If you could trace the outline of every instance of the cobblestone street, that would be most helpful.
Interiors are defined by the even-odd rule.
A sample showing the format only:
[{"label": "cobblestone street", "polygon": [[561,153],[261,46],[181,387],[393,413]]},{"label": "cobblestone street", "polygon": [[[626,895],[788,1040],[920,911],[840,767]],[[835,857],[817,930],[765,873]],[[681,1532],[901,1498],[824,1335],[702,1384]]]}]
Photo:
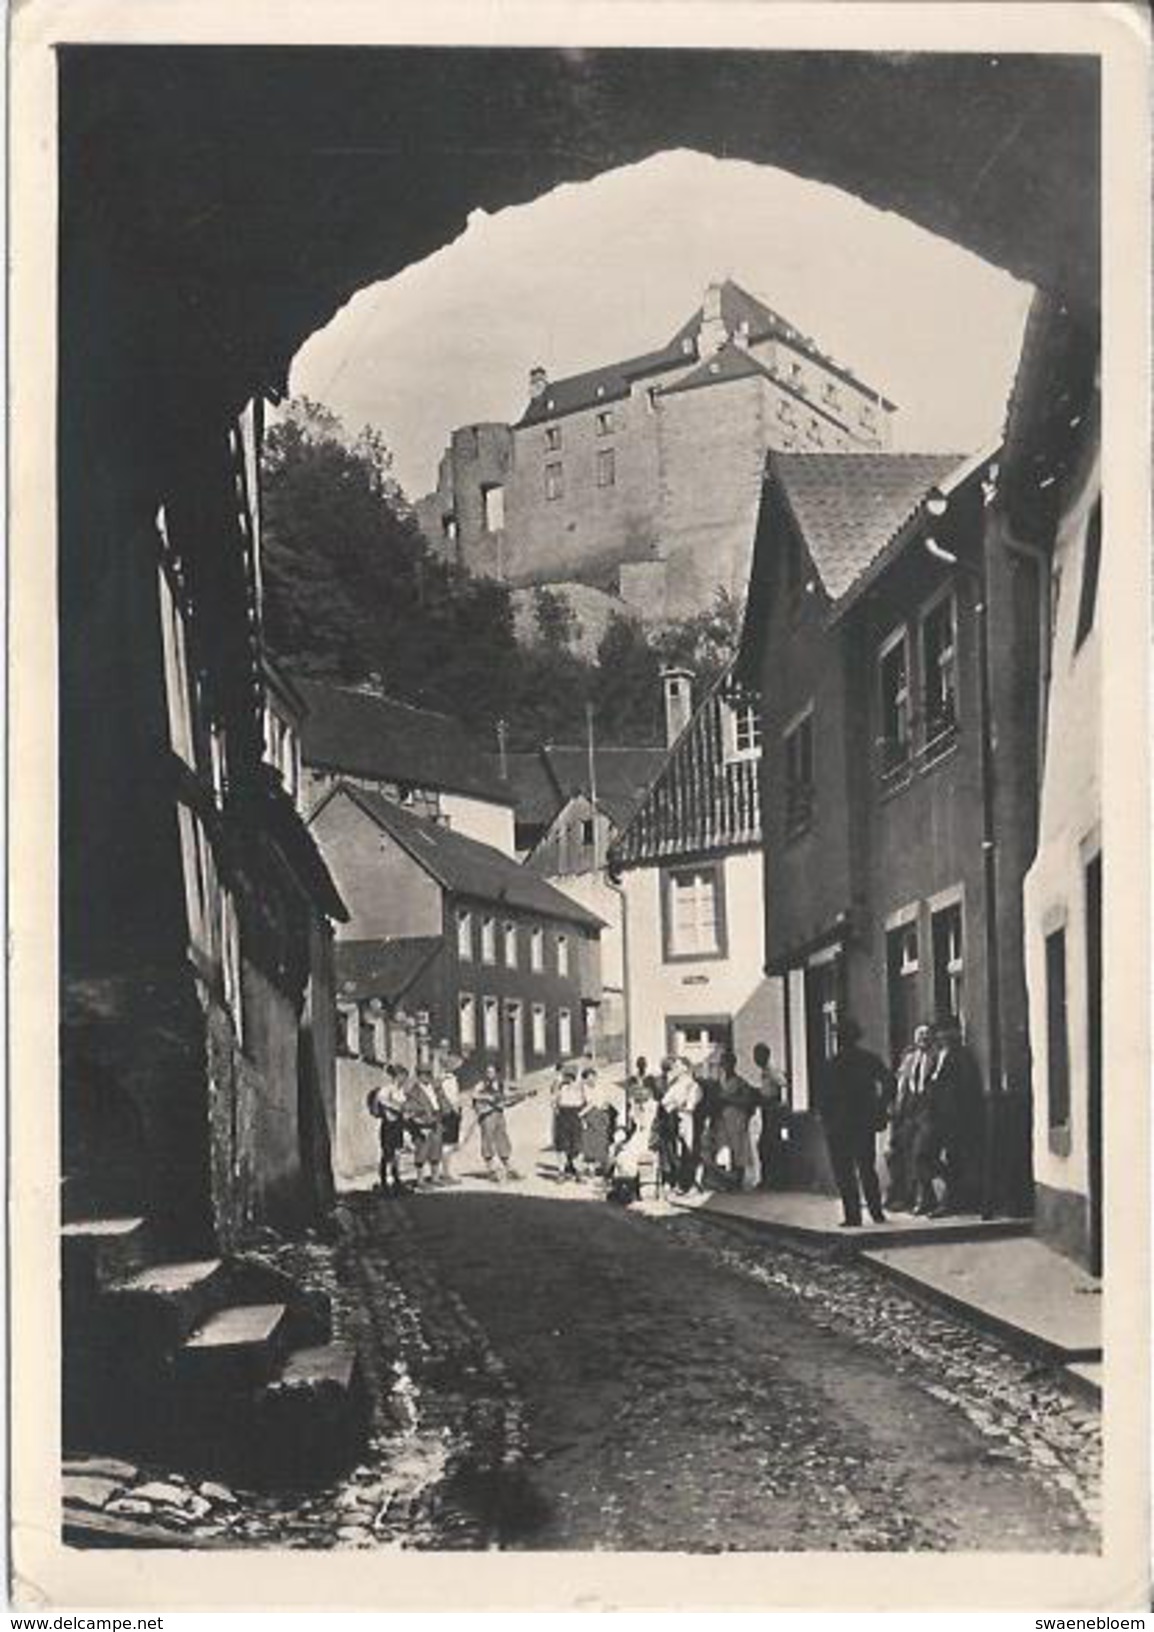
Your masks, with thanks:
[{"label": "cobblestone street", "polygon": [[861,1264],[831,1262],[759,1239],[738,1238],[685,1213],[618,1211],[578,1185],[551,1182],[546,1157],[535,1179],[507,1190],[474,1184],[393,1201],[367,1194],[346,1199],[335,1289],[337,1324],[362,1347],[378,1405],[378,1424],[366,1458],[342,1486],[292,1500],[254,1497],[216,1544],[365,1547],[726,1550],[1091,1550],[1097,1545],[1098,1413],[1068,1396],[1043,1369],[874,1278]]}]

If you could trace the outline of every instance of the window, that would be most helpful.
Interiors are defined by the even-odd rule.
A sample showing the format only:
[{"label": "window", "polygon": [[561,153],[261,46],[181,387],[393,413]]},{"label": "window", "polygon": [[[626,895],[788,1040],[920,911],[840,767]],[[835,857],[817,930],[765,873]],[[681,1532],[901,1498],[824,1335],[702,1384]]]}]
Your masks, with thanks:
[{"label": "window", "polygon": [[833,407],[839,407],[841,403],[840,393],[836,382],[826,380],[823,384],[822,396],[825,402]]},{"label": "window", "polygon": [[672,870],[666,874],[664,939],[666,960],[721,955],[723,951],[723,912],[720,868],[713,866]]},{"label": "window", "polygon": [[494,1051],[499,1048],[500,1034],[499,1003],[496,997],[484,997],[483,1002],[483,1036],[484,1046],[487,1050]]},{"label": "window", "polygon": [[486,916],[482,921],[481,944],[481,954],[482,962],[486,964],[493,964],[496,960],[496,929],[495,922],[492,916]]},{"label": "window", "polygon": [[459,1046],[462,1052],[472,1051],[476,1045],[476,1004],[474,996],[468,993],[460,993],[458,1000],[458,1030]]},{"label": "window", "polygon": [[595,417],[596,433],[599,437],[613,434],[615,427],[614,413],[612,409],[606,409],[598,412]]},{"label": "window", "polygon": [[877,411],[873,403],[864,402],[859,405],[859,421],[864,427],[875,428],[877,421]]},{"label": "window", "polygon": [[571,1012],[567,1009],[563,1008],[558,1011],[558,1051],[563,1057],[572,1053],[573,1043]]},{"label": "window", "polygon": [[878,661],[880,696],[880,731],[879,744],[883,777],[907,765],[910,755],[910,710],[909,647],[906,631],[902,629],[890,635],[881,647]]},{"label": "window", "polygon": [[1101,547],[1101,501],[1095,504],[1089,520],[1084,543],[1083,568],[1075,641],[1075,652],[1081,647],[1093,627],[1100,571]]},{"label": "window", "polygon": [[925,740],[927,747],[952,736],[957,727],[957,668],[954,597],[948,595],[926,612],[922,621],[922,660],[925,708]]},{"label": "window", "polygon": [[812,819],[814,800],[813,716],[811,710],[784,734],[786,829],[788,835],[800,833],[808,827]]},{"label": "window", "polygon": [[563,468],[561,462],[551,462],[545,465],[545,495],[547,500],[559,500],[563,495],[564,490],[563,477]]},{"label": "window", "polygon": [[886,936],[887,978],[889,1013],[889,1038],[891,1055],[895,1060],[909,1043],[919,1018],[917,1010],[919,961],[919,943],[918,926],[916,918],[889,929]]},{"label": "window", "polygon": [[579,824],[580,844],[584,849],[592,849],[595,841],[595,822],[593,818],[583,818]]},{"label": "window", "polygon": [[544,967],[544,935],[540,926],[535,926],[530,933],[530,966],[533,971],[538,972],[542,971]]},{"label": "window", "polygon": [[562,428],[558,425],[552,425],[545,428],[545,445],[546,451],[551,453],[560,451],[562,444]]},{"label": "window", "polygon": [[1050,1129],[1066,1128],[1070,1120],[1069,1048],[1068,1040],[1065,927],[1060,927],[1045,937],[1045,953],[1047,1033],[1047,1076],[1048,1122]]},{"label": "window", "polygon": [[473,955],[472,938],[472,913],[466,909],[459,909],[457,913],[457,950],[459,960],[467,962],[472,960]]},{"label": "window", "polygon": [[609,448],[600,450],[597,454],[597,485],[602,488],[615,486],[615,449]]},{"label": "window", "polygon": [[539,1056],[545,1054],[547,1048],[546,1027],[546,1007],[542,1004],[536,1003],[532,1005],[531,1016],[531,1045],[533,1053]]},{"label": "window", "polygon": [[512,922],[507,922],[504,927],[504,956],[505,966],[510,969],[516,969],[518,965],[518,948],[517,925]]},{"label": "window", "polygon": [[442,527],[445,540],[450,543],[456,542],[458,535],[458,525],[455,517],[451,515],[443,516]]},{"label": "window", "polygon": [[504,487],[498,484],[482,487],[482,495],[484,511],[484,527],[486,532],[496,532],[504,529],[505,521]]},{"label": "window", "polygon": [[761,755],[762,735],[760,713],[753,703],[737,703],[729,706],[730,746],[729,757],[733,759],[752,759]]},{"label": "window", "polygon": [[962,909],[960,901],[932,914],[931,925],[933,960],[933,991],[936,1019],[951,1018],[961,1024],[964,1018],[964,959]]},{"label": "window", "polygon": [[562,976],[568,976],[570,972],[570,953],[568,937],[562,934],[557,937],[556,949],[557,953],[557,973]]},{"label": "window", "polygon": [[837,1051],[840,1023],[839,997],[841,986],[841,973],[837,957],[826,956],[813,963],[805,970],[806,1050],[808,1074],[810,1078],[824,1061],[830,1060]]}]

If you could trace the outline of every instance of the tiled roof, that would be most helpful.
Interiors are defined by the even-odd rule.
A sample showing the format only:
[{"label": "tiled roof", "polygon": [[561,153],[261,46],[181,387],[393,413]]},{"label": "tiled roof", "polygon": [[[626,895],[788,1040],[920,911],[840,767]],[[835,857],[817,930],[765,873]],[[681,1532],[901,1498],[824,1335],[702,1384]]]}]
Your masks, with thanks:
[{"label": "tiled roof", "polygon": [[[516,802],[515,818],[519,824],[547,826],[575,793],[589,790],[588,750],[584,746],[546,745],[530,753],[515,753],[507,756],[508,782]],[[663,748],[626,748],[604,747],[594,750],[598,800],[620,825],[631,815],[667,756]]]},{"label": "tiled roof", "polygon": [[927,494],[966,461],[958,454],[857,453],[770,453],[768,460],[768,481],[780,488],[830,601],[837,604],[869,569],[880,566],[883,554],[917,512]]},{"label": "tiled roof", "polygon": [[376,793],[341,782],[329,798],[342,791],[388,834],[432,877],[450,892],[600,929],[603,921],[498,849],[479,842],[434,821],[414,815]]},{"label": "tiled roof", "polygon": [[354,1002],[377,996],[394,1003],[403,996],[443,946],[443,938],[438,936],[416,936],[382,940],[338,941],[334,947],[337,996]]},{"label": "tiled roof", "polygon": [[310,767],[462,794],[494,802],[511,803],[510,793],[495,770],[491,756],[475,742],[462,725],[451,717],[374,694],[326,683],[296,679],[294,683],[308,709],[302,724],[302,758]]},{"label": "tiled roof", "polygon": [[670,395],[721,381],[756,376],[772,377],[766,369],[741,346],[729,341],[690,372],[669,386],[663,395]]},{"label": "tiled roof", "polygon": [[692,359],[680,350],[662,349],[549,382],[543,392],[531,400],[517,424],[522,427],[545,422],[602,403],[608,403],[628,397],[632,380],[663,372],[684,365]]},{"label": "tiled roof", "polygon": [[762,834],[757,759],[726,760],[726,702],[729,680],[724,676],[708,695],[669,752],[664,766],[626,828],[610,848],[611,866],[623,868],[758,845]]}]

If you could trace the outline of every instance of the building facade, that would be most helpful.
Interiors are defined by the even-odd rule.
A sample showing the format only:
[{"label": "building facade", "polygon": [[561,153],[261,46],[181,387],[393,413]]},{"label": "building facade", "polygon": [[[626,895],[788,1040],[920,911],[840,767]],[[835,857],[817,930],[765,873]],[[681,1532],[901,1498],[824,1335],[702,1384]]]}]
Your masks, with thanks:
[{"label": "building facade", "polygon": [[644,355],[552,382],[540,367],[530,373],[530,402],[515,425],[483,424],[456,430],[440,466],[437,489],[417,503],[417,517],[431,544],[471,570],[519,584],[576,581],[611,590],[648,618],[678,617],[709,605],[719,587],[737,595],[744,591],[765,454],[768,448],[878,449],[887,446],[893,404],[857,379],[764,304],[729,280],[709,285],[701,306],[665,345]]},{"label": "building facade", "polygon": [[[175,480],[115,604],[127,639],[71,658],[64,706],[84,708],[93,692],[124,700],[115,740],[98,732],[88,744],[87,822],[71,807],[76,784],[69,779],[64,823],[73,836],[65,880],[62,985],[62,1133],[66,1215],[124,1213],[146,1219],[159,1251],[217,1250],[240,1243],[251,1225],[308,1218],[331,1189],[326,1101],[332,1101],[332,924],[345,910],[297,808],[294,739],[300,701],[261,657],[256,476],[259,417],[250,409],[227,439],[228,464],[216,464],[217,447],[192,448],[184,481]],[[87,686],[71,665],[84,654]]]},{"label": "building facade", "polygon": [[[752,1046],[766,1041],[780,1060],[786,1048],[784,988],[765,974],[761,797],[758,773],[761,750],[760,711],[731,689],[727,679],[715,687],[676,736],[664,767],[610,851],[611,868],[619,882],[624,902],[623,936],[629,1056],[644,1056],[653,1068],[664,1055],[677,1054],[702,1062],[713,1045],[734,1048],[741,1072],[752,1074]],[[686,675],[667,675],[667,706],[672,717],[689,700]]]},{"label": "building facade", "polygon": [[[1035,568],[990,546],[985,521],[989,461],[943,456],[771,456],[770,461],[740,667],[762,696],[767,747],[763,765],[766,872],[765,920],[768,967],[786,980],[789,998],[787,1071],[809,1096],[848,1012],[863,1026],[868,1045],[895,1062],[919,1021],[957,1020],[983,1078],[986,1098],[968,1130],[976,1206],[1020,1213],[1029,1205],[1029,1055],[1020,886],[1032,850],[1036,793],[1033,771],[1038,644]],[[824,1182],[823,1152],[811,1119],[795,1143],[799,1181]]]},{"label": "building facade", "polygon": [[1043,635],[1036,762],[1040,779],[1037,848],[1025,877],[1023,907],[1032,1063],[1035,1230],[1041,1238],[1098,1274],[1103,1270],[1103,862],[1101,772],[1102,647],[1097,613],[1105,534],[1101,487],[1097,337],[1044,297],[1037,297],[1027,328],[991,525],[997,544],[1015,559],[1024,555],[1039,566],[1037,616]]}]

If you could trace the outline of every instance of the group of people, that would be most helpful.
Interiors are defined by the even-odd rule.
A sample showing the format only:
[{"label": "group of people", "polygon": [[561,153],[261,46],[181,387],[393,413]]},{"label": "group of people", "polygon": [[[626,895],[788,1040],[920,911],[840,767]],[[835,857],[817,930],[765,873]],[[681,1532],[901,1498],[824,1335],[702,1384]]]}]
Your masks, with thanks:
[{"label": "group of people", "polygon": [[604,1177],[608,1173],[611,1153],[617,1131],[618,1113],[609,1091],[600,1079],[591,1059],[564,1061],[558,1068],[552,1088],[553,1116],[553,1148],[562,1157],[564,1176],[575,1178],[586,1176]]},{"label": "group of people", "polygon": [[734,1052],[716,1047],[696,1068],[686,1056],[668,1056],[652,1074],[645,1058],[639,1058],[626,1086],[626,1124],[610,1167],[618,1182],[617,1199],[626,1199],[639,1189],[641,1169],[647,1161],[655,1164],[658,1183],[681,1194],[707,1187],[741,1190],[753,1169],[752,1121],[760,1113],[757,1141],[759,1183],[768,1189],[776,1182],[786,1115],[787,1083],[773,1064],[768,1044],[760,1043],[753,1050],[758,1079],[754,1084],[739,1074]]},{"label": "group of people", "polygon": [[411,1071],[401,1063],[384,1065],[381,1083],[367,1095],[367,1109],[378,1122],[380,1152],[379,1185],[385,1194],[401,1195],[410,1187],[401,1178],[401,1153],[410,1150],[416,1185],[449,1185],[458,1182],[451,1170],[451,1159],[462,1138],[462,1114],[467,1102],[479,1131],[481,1152],[488,1174],[496,1180],[517,1178],[512,1165],[512,1149],[504,1113],[520,1096],[509,1091],[495,1065],[488,1065],[470,1094],[464,1096],[458,1075],[462,1062],[444,1041],[431,1060]]},{"label": "group of people", "polygon": [[[825,1067],[820,1086],[819,1107],[832,1169],[842,1202],[844,1227],[857,1227],[862,1221],[862,1200],[874,1222],[886,1222],[885,1207],[931,1217],[975,1206],[978,1189],[975,1135],[981,1124],[981,1090],[974,1064],[964,1047],[958,1025],[952,1018],[936,1026],[919,1024],[894,1073],[861,1043],[861,1027],[848,1017],[840,1024],[838,1049]],[[887,1130],[887,1186],[884,1205],[876,1163],[878,1136]]]}]

